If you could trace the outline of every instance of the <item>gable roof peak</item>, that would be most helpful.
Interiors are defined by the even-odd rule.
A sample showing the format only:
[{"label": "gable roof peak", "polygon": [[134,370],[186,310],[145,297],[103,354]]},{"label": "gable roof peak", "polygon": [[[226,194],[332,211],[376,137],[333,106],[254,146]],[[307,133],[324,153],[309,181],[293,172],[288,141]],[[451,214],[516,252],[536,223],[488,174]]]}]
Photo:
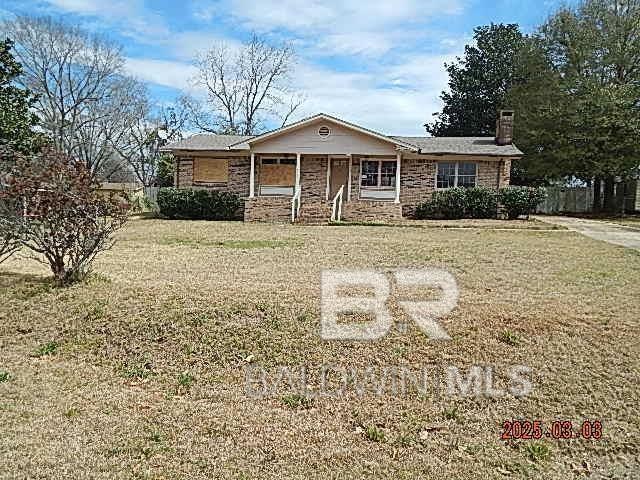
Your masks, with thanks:
[{"label": "gable roof peak", "polygon": [[[264,140],[284,134],[290,131],[298,129],[310,124],[320,119],[327,120],[347,128],[395,145],[404,148],[415,151],[419,150],[415,145],[406,142],[358,125],[328,114],[321,112],[276,129],[254,136],[245,142],[250,145]],[[233,144],[228,147],[230,148],[238,144]]]}]

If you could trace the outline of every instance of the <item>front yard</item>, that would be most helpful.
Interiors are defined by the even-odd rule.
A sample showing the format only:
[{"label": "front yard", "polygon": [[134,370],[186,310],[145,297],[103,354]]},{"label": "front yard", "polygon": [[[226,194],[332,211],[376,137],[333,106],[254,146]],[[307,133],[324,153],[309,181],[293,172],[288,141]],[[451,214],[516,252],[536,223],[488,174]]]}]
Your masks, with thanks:
[{"label": "front yard", "polygon": [[[350,226],[323,227],[137,219],[121,232],[116,247],[97,259],[95,273],[88,283],[58,290],[49,285],[45,268],[16,257],[0,266],[0,442],[2,477],[61,478],[72,472],[76,478],[508,478],[577,478],[590,472],[627,479],[640,469],[640,346],[640,256],[637,251],[609,245],[540,223],[504,222],[449,228]],[[442,323],[452,338],[451,342],[432,342],[399,312],[393,296],[389,306],[405,326],[374,342],[327,342],[319,337],[320,272],[324,268],[392,268],[400,266],[443,266],[455,276],[460,287],[460,304]],[[279,366],[318,368],[326,363],[353,368],[394,366],[455,365],[462,369],[477,364],[494,365],[497,371],[519,363],[533,369],[534,392],[525,397],[480,398],[416,393],[303,397],[286,392],[256,398],[245,391],[246,366],[275,369]],[[500,440],[504,420],[602,420],[604,436],[599,440]]]}]

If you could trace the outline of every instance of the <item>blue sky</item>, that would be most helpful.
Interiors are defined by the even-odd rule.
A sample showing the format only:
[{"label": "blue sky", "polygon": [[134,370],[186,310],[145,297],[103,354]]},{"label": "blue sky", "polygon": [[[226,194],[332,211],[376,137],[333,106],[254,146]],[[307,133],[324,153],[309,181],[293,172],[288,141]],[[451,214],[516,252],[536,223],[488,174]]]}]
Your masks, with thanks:
[{"label": "blue sky", "polygon": [[123,44],[128,72],[146,82],[155,101],[159,104],[171,103],[182,91],[194,92],[189,80],[195,72],[192,62],[196,54],[219,42],[226,42],[232,47],[247,39],[255,31],[274,42],[291,41],[296,47],[297,61],[292,80],[293,86],[307,97],[297,118],[322,111],[389,134],[424,135],[423,123],[440,108],[439,93],[448,84],[443,64],[461,54],[475,26],[491,23],[519,23],[526,32],[530,31],[565,1],[495,0],[352,0],[330,1],[306,0],[145,0],[3,0],[0,16],[8,18],[15,14],[40,14],[58,17],[109,37]]}]

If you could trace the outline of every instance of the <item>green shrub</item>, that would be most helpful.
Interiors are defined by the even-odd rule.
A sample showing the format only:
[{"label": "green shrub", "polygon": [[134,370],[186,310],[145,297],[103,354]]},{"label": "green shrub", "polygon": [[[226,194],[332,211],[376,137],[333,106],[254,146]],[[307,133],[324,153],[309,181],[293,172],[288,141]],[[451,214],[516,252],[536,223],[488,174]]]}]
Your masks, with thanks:
[{"label": "green shrub", "polygon": [[481,219],[496,218],[497,214],[498,200],[498,195],[495,190],[484,187],[474,187],[466,190],[466,211],[465,216],[472,218]]},{"label": "green shrub", "polygon": [[546,198],[546,190],[542,187],[517,187],[511,186],[503,188],[499,191],[499,202],[503,207],[508,219],[515,219],[523,215],[528,217],[531,213],[535,212],[536,207]]},{"label": "green shrub", "polygon": [[429,212],[431,218],[454,219],[459,219],[464,217],[466,202],[466,196],[465,189],[457,187],[445,190],[433,192],[432,197],[430,201],[430,205],[426,207],[427,212]]},{"label": "green shrub", "polygon": [[415,219],[431,219],[435,217],[434,207],[431,201],[428,200],[418,204],[415,210],[414,215]]},{"label": "green shrub", "polygon": [[423,219],[450,219],[473,218],[495,218],[497,214],[497,193],[493,190],[483,187],[476,187],[467,189],[458,187],[445,190],[433,192],[431,199],[418,205],[415,212],[416,218]]},{"label": "green shrub", "polygon": [[238,196],[232,193],[225,192],[189,189],[161,188],[158,193],[157,202],[161,215],[170,219],[190,219],[213,220],[229,220],[237,218],[241,204]]}]

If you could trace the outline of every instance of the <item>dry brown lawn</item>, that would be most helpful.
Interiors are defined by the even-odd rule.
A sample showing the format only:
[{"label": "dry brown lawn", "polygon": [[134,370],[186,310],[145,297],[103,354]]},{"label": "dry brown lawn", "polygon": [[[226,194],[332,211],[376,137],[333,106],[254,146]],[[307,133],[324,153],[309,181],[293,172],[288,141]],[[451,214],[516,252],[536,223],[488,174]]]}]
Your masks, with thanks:
[{"label": "dry brown lawn", "polygon": [[[53,290],[43,267],[25,258],[14,258],[0,266],[0,477],[7,478],[452,478],[638,478],[640,467],[640,327],[640,255],[635,251],[592,240],[569,231],[526,229],[387,227],[364,226],[314,227],[150,220],[133,220],[122,233],[115,248],[99,257],[89,283]],[[458,280],[461,292],[459,306],[442,322],[453,340],[434,343],[410,324],[375,342],[324,342],[319,336],[319,280],[321,268],[392,268],[400,266],[435,266],[447,268]],[[533,368],[534,391],[527,397],[478,398],[414,392],[334,396],[301,396],[285,391],[255,399],[244,390],[247,365],[273,370],[280,366],[318,368],[326,364],[355,368],[395,366],[455,365],[463,369],[473,364],[494,365],[498,375],[511,365],[522,364]],[[602,419],[604,432],[601,440],[500,440],[502,421],[514,418],[573,420]]]}]

